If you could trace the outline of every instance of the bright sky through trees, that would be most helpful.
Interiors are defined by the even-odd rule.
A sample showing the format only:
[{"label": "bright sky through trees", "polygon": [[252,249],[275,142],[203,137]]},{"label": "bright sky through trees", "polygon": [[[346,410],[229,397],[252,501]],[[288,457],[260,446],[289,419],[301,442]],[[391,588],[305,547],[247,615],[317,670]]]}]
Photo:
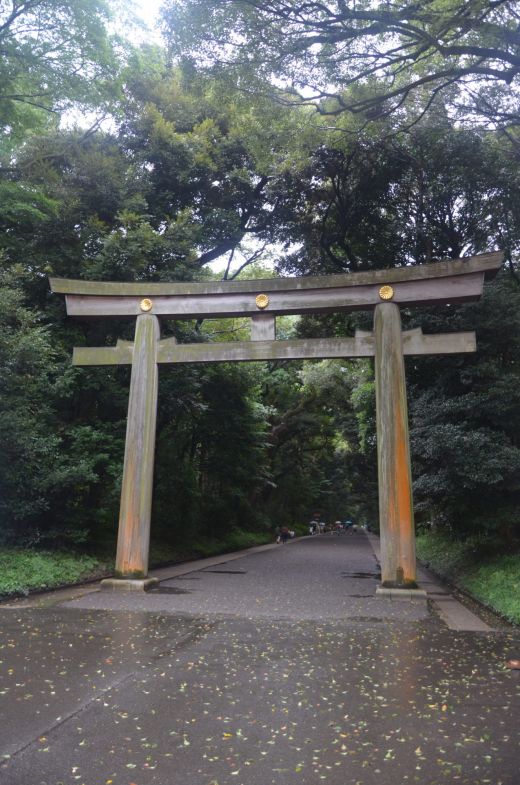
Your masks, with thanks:
[{"label": "bright sky through trees", "polygon": [[[163,0],[136,0],[135,4],[136,10],[139,15],[148,27],[151,34],[151,40],[158,42],[160,41],[160,33],[155,27],[158,22],[160,9]],[[150,37],[149,33],[145,33],[139,32],[137,35],[139,41],[150,41]]]}]

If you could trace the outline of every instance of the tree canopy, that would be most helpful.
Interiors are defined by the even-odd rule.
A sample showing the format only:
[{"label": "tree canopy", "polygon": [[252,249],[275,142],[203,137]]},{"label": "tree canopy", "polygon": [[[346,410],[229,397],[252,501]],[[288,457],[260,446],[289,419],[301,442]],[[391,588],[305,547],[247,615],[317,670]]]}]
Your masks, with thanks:
[{"label": "tree canopy", "polygon": [[414,108],[415,120],[427,111],[438,96],[445,100],[448,94],[456,111],[509,126],[518,110],[518,83],[520,71],[519,15],[516,3],[510,1],[464,0],[416,2],[401,0],[394,2],[301,2],[297,0],[188,0],[167,0],[164,12],[165,28],[173,53],[203,68],[212,67],[232,73],[244,87],[269,82],[278,86],[279,98],[313,104],[329,115],[349,111],[371,119],[398,113],[405,103]]},{"label": "tree canopy", "polygon": [[23,139],[23,129],[45,125],[49,113],[58,114],[74,105],[95,109],[117,95],[118,53],[110,39],[107,29],[109,6],[104,0],[76,0],[72,3],[59,0],[2,0],[0,7],[0,125],[4,142]]}]

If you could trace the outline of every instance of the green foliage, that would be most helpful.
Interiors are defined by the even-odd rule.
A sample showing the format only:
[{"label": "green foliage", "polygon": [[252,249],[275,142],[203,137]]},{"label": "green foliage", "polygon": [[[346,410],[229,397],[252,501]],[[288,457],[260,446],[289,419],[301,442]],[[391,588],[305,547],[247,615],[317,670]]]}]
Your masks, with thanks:
[{"label": "green foliage", "polygon": [[499,138],[486,133],[452,128],[446,112],[439,110],[428,125],[422,124],[405,136],[388,139],[384,128],[374,135],[360,134],[356,139],[331,133],[308,158],[306,164],[286,175],[283,184],[287,192],[280,217],[282,234],[293,241],[295,249],[276,265],[280,272],[291,274],[355,271],[432,262],[436,260],[480,253],[494,246],[505,249],[509,263],[520,251],[518,243],[520,207],[516,193],[517,168],[509,145],[499,143]]},{"label": "green foliage", "polygon": [[515,124],[519,97],[511,86],[518,77],[517,15],[513,4],[455,0],[447,3],[442,0],[420,4],[398,1],[393,3],[364,1],[353,4],[338,0],[322,3],[251,0],[167,0],[163,12],[167,35],[172,53],[196,68],[228,73],[229,78],[263,94],[270,81],[273,94],[286,103],[316,104],[321,112],[335,116],[347,110],[371,122],[390,116],[397,123],[414,122],[434,107],[438,98],[451,98],[454,113],[506,125]]},{"label": "green foliage", "polygon": [[458,540],[438,530],[421,532],[417,538],[417,553],[419,558],[426,563],[439,575],[458,587],[468,592],[481,602],[516,624],[520,623],[520,601],[518,589],[520,585],[520,554],[505,554],[497,551],[495,541],[478,535],[462,540]]},{"label": "green foliage", "polygon": [[464,582],[464,586],[479,600],[497,611],[506,618],[516,624],[520,624],[520,555],[503,555],[490,563],[477,566]]},{"label": "green foliage", "polygon": [[[511,149],[494,135],[451,128],[441,113],[432,126],[421,125],[406,137],[361,139],[337,138],[319,148],[313,165],[292,173],[300,186],[292,191],[297,209],[284,225],[295,240],[300,228],[302,245],[279,263],[279,269],[293,273],[371,269],[426,262],[505,246],[509,272],[488,285],[483,301],[475,305],[403,311],[403,328],[421,326],[426,333],[477,330],[478,351],[474,356],[407,359],[407,373],[416,507],[419,521],[428,520],[460,532],[484,529],[506,542],[518,536],[520,456],[518,443],[520,402],[518,341],[520,333],[516,258],[519,254],[518,205],[510,187],[517,175]],[[375,460],[374,396],[369,375],[354,385],[350,409],[353,405],[358,426],[348,440],[350,499],[372,501],[372,510],[363,513],[373,525],[376,489],[372,483]],[[351,335],[356,326],[370,330],[370,317],[337,315],[302,319],[300,335]]]},{"label": "green foliage", "polygon": [[324,361],[268,367],[268,374],[264,376],[263,397],[269,418],[268,455],[270,460],[271,482],[264,495],[265,509],[271,519],[294,528],[306,524],[316,511],[320,511],[324,520],[342,519],[349,516],[372,521],[373,515],[369,488],[372,480],[365,479],[364,491],[359,494],[356,480],[363,458],[359,458],[356,419],[352,411],[351,401],[357,381],[354,365],[347,362]]},{"label": "green foliage", "polygon": [[206,537],[198,541],[192,541],[193,553],[200,557],[207,557],[223,553],[241,550],[261,545],[266,544],[272,541],[272,536],[270,532],[258,532],[237,530],[235,529],[217,539],[213,539]]},{"label": "green foliage", "polygon": [[154,518],[164,537],[179,545],[190,531],[190,537],[224,537],[235,528],[262,528],[265,524],[255,507],[254,498],[265,483],[263,453],[265,426],[261,411],[254,401],[255,378],[247,369],[222,365],[204,369],[193,368],[182,371],[171,369],[162,375],[160,392],[156,481],[157,495]]},{"label": "green foliage", "polygon": [[21,594],[26,594],[30,591],[46,589],[87,580],[107,573],[110,568],[108,563],[91,556],[73,554],[54,550],[51,552],[0,548],[0,595]]},{"label": "green foliage", "polygon": [[[70,369],[70,356],[63,356],[53,343],[49,328],[42,323],[41,315],[25,306],[22,288],[23,276],[15,276],[15,271],[2,273],[0,277],[0,360],[3,370],[0,386],[0,436],[4,444],[0,458],[0,542],[35,543],[80,543],[102,521],[116,516],[118,492],[116,482],[120,469],[124,428],[124,407],[116,424],[108,423],[106,429],[98,425],[92,415],[100,401],[87,398],[95,386],[91,381],[81,388],[79,382],[83,373]],[[81,405],[88,422],[78,421]],[[115,485],[111,494],[110,476]],[[116,434],[116,439],[110,439],[111,432]],[[112,401],[112,413],[117,396]],[[111,417],[108,408],[104,415]]]},{"label": "green foliage", "polygon": [[71,3],[60,0],[33,0],[32,2],[12,3],[3,2],[0,6],[0,45],[2,53],[0,64],[0,108],[1,148],[11,150],[14,142],[23,142],[28,131],[41,131],[57,122],[49,116],[74,105],[94,108],[113,99],[118,91],[117,77],[118,57],[107,32],[108,6],[103,0],[75,0]]},{"label": "green foliage", "polygon": [[412,421],[411,440],[416,478],[415,495],[419,518],[429,520],[458,532],[478,532],[509,542],[519,536],[518,513],[520,506],[520,444],[518,440],[520,413],[519,375],[520,369],[520,290],[515,280],[503,275],[487,287],[483,300],[477,304],[456,309],[439,309],[435,312],[416,316],[426,328],[429,324],[437,330],[477,328],[478,351],[476,355],[449,359],[422,358],[415,360],[408,374],[410,390]]},{"label": "green foliage", "polygon": [[445,532],[434,530],[419,530],[416,540],[416,550],[418,558],[426,563],[441,577],[451,580],[465,572],[472,569],[482,552],[483,539],[478,537],[460,539],[456,539]]},{"label": "green foliage", "polygon": [[48,332],[39,322],[37,314],[24,306],[22,293],[11,275],[3,273],[0,278],[0,365],[2,369],[0,380],[0,437],[3,446],[0,456],[0,520],[2,524],[2,539],[12,532],[16,523],[23,525],[48,507],[46,491],[50,477],[53,473],[59,439],[45,428],[45,418],[50,415],[46,405],[52,386],[50,372],[54,359]]},{"label": "green foliage", "polygon": [[232,93],[217,81],[203,79],[188,70],[163,68],[160,78],[156,72],[152,79],[146,71],[135,75],[126,107],[124,142],[132,159],[144,174],[143,182],[148,214],[154,229],[160,229],[169,261],[179,272],[181,264],[188,268],[188,274],[228,252],[233,252],[245,240],[252,237],[265,241],[272,239],[274,218],[268,187],[274,162],[283,148],[282,139],[270,132],[271,144],[260,138],[261,131],[269,131],[269,120],[287,128],[291,120],[280,111],[270,107],[247,105],[236,90]]}]

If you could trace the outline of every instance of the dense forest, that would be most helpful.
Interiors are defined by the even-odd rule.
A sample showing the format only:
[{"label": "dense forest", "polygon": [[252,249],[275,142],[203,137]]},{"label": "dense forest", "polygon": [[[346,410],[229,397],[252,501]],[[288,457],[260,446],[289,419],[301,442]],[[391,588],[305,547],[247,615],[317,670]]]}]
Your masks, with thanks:
[{"label": "dense forest", "polygon": [[[422,264],[499,249],[505,251],[505,266],[478,304],[403,311],[403,323],[430,332],[477,330],[476,355],[406,359],[417,525],[436,526],[462,538],[479,535],[511,549],[520,536],[520,163],[518,8],[511,2],[345,3],[251,2],[212,0],[166,0],[162,13],[163,44],[134,44],[113,31],[125,28],[117,6],[98,0],[16,0],[0,4],[0,433],[0,545],[111,549],[116,534],[130,370],[123,367],[71,367],[72,347],[113,345],[118,338],[132,338],[132,325],[118,320],[83,322],[67,319],[62,298],[50,294],[48,276],[114,281],[177,281],[327,274]],[[303,524],[318,510],[326,520],[346,517],[378,526],[373,368],[369,361],[325,361],[161,368],[152,537],[177,547],[203,539],[222,540],[235,530],[268,533],[277,525]],[[283,336],[344,336],[371,327],[371,314],[354,314],[280,319],[278,329]],[[247,320],[169,321],[162,330],[181,341],[239,340],[248,334]]]}]

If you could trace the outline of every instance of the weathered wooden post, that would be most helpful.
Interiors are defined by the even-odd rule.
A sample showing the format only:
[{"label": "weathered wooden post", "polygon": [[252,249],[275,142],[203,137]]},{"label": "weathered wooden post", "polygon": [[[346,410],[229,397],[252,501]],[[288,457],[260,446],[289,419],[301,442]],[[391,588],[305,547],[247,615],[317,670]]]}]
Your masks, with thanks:
[{"label": "weathered wooden post", "polygon": [[390,301],[376,305],[374,317],[377,440],[379,491],[379,514],[380,522],[382,586],[388,588],[416,588],[416,569],[414,523],[406,389],[401,321],[399,307]]},{"label": "weathered wooden post", "polygon": [[152,499],[158,388],[157,342],[160,336],[159,319],[150,313],[137,316],[133,352],[122,485],[116,560],[116,574],[117,578],[145,579],[148,572],[149,545]]}]

